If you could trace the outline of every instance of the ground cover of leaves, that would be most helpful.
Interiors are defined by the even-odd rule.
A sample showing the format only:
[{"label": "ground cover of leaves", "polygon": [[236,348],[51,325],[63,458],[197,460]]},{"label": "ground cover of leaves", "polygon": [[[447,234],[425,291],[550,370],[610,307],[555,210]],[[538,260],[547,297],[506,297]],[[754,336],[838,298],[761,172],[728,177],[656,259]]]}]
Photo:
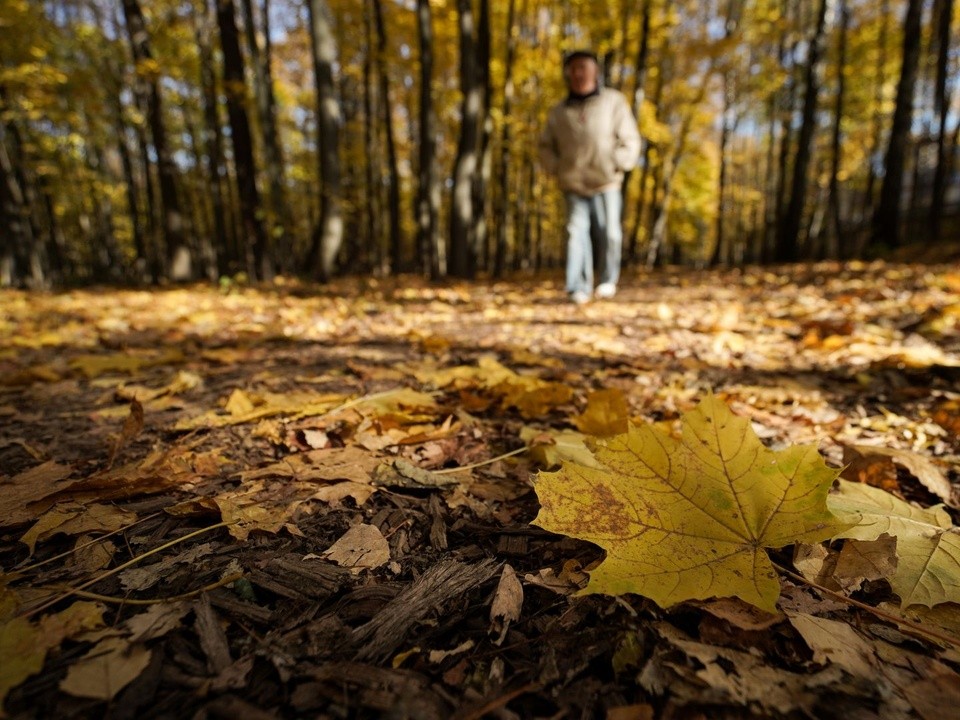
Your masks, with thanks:
[{"label": "ground cover of leaves", "polygon": [[[810,442],[849,480],[868,484],[957,522],[960,446],[960,274],[955,267],[877,264],[627,275],[616,298],[573,307],[556,278],[436,286],[410,277],[400,281],[346,280],[321,288],[286,282],[260,289],[238,286],[0,294],[0,694],[7,717],[611,718],[837,717],[949,718],[960,701],[960,651],[941,638],[960,637],[960,607],[954,602],[905,609],[927,635],[895,621],[901,603],[878,559],[841,553],[842,543],[789,547],[771,553],[783,572],[776,614],[728,598],[683,603],[664,609],[639,596],[573,595],[604,556],[598,547],[531,526],[539,508],[532,478],[564,461],[590,462],[583,436],[613,432],[622,417],[668,429],[710,392],[745,419],[772,450]],[[802,581],[802,576],[862,604],[856,607]]]}]

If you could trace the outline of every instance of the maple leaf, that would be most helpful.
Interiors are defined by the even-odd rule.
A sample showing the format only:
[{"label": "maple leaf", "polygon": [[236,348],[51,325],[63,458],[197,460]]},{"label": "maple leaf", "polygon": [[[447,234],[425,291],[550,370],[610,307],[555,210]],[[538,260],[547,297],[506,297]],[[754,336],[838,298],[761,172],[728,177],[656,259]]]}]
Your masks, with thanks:
[{"label": "maple leaf", "polygon": [[946,602],[960,603],[960,528],[953,526],[950,517],[942,506],[926,509],[917,508],[878,488],[841,480],[839,490],[828,498],[828,505],[835,514],[852,522],[854,526],[838,533],[835,538],[850,538],[863,541],[874,541],[884,534],[896,537],[897,566],[893,577],[889,578],[892,589],[900,596],[902,607],[918,604],[929,607]]},{"label": "maple leaf", "polygon": [[826,497],[838,472],[827,467],[813,445],[795,446],[777,452],[764,447],[746,419],[735,416],[720,400],[708,395],[697,408],[683,416],[680,440],[652,425],[633,427],[625,434],[596,442],[595,458],[605,467],[593,468],[567,462],[558,472],[540,473],[535,484],[542,508],[533,523],[547,530],[593,542],[606,550],[606,558],[590,575],[590,582],[581,592],[617,595],[631,592],[649,597],[664,607],[686,600],[736,596],[764,610],[774,611],[780,583],[765,549],[826,539],[846,528],[826,507]]}]

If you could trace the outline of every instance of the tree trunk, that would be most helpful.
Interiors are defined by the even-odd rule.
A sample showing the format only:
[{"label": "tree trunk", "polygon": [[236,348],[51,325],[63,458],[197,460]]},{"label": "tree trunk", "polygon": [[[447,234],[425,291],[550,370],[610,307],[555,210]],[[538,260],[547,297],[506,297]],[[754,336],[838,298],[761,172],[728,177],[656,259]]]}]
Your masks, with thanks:
[{"label": "tree trunk", "polygon": [[364,251],[361,255],[367,267],[374,267],[379,271],[383,271],[384,261],[379,229],[380,184],[374,169],[374,160],[379,157],[376,142],[373,77],[374,45],[371,13],[364,12],[364,28],[366,48],[362,68],[363,98],[363,130],[365,161],[365,236]]},{"label": "tree trunk", "polygon": [[273,269],[268,253],[266,232],[263,225],[260,196],[257,188],[252,136],[245,104],[246,100],[245,66],[240,47],[233,0],[217,0],[217,16],[223,60],[223,82],[227,103],[244,238],[244,257],[247,271],[253,279],[267,280],[273,277]]},{"label": "tree trunk", "polygon": [[[651,157],[654,146],[648,141],[644,141],[643,145],[639,186],[634,222],[629,237],[627,252],[628,261],[632,262],[638,257],[639,239],[644,220],[644,216],[647,205],[646,198],[647,198],[646,185],[651,172]],[[655,77],[655,86],[652,100],[654,107],[658,112],[664,84],[662,72],[658,72]],[[652,204],[655,196],[651,195],[650,204]]]},{"label": "tree trunk", "polygon": [[490,76],[491,41],[489,0],[480,0],[480,9],[477,33],[477,61],[478,83],[481,88],[481,116],[479,123],[481,129],[478,154],[478,171],[475,175],[473,186],[474,214],[475,229],[473,233],[475,240],[476,256],[483,270],[487,270],[491,263],[491,236],[487,225],[488,193],[492,171],[492,149],[493,119],[489,109],[491,105],[492,88]]},{"label": "tree trunk", "polygon": [[263,156],[273,218],[270,236],[275,242],[277,250],[275,261],[286,271],[291,269],[292,223],[285,190],[283,157],[280,143],[276,117],[276,105],[270,63],[271,46],[269,16],[269,0],[263,0],[262,12],[263,38],[263,49],[261,50],[256,31],[256,19],[252,0],[242,0],[246,38],[253,70],[255,94],[263,146]]},{"label": "tree trunk", "polygon": [[216,78],[213,52],[208,39],[213,30],[207,0],[202,0],[201,7],[196,11],[194,28],[195,38],[198,50],[204,124],[203,136],[206,155],[205,168],[210,195],[213,218],[213,241],[217,270],[220,275],[227,275],[237,271],[239,260],[235,240],[228,235],[228,225],[225,206],[224,191],[225,172],[223,154],[223,138],[218,113]]},{"label": "tree trunk", "polygon": [[842,150],[842,121],[844,109],[845,89],[845,76],[847,56],[847,38],[850,14],[845,0],[838,0],[839,25],[837,73],[837,86],[834,113],[834,121],[831,145],[831,153],[832,159],[829,183],[828,216],[831,226],[825,251],[826,258],[836,259],[846,254],[843,241],[839,178],[841,170]]},{"label": "tree trunk", "polygon": [[[652,0],[644,0],[641,17],[641,33],[635,67],[635,83],[633,97],[634,117],[639,121],[642,116],[642,109],[645,96],[645,89],[649,51]],[[644,142],[641,179],[635,217],[631,232],[629,233],[625,256],[628,262],[632,262],[636,259],[639,230],[642,220],[644,186],[648,172],[647,167],[649,160],[649,142]],[[624,208],[628,207],[628,188],[633,172],[632,168],[625,172],[621,188]],[[658,83],[658,88],[663,85]]]},{"label": "tree trunk", "polygon": [[317,110],[317,121],[320,175],[322,184],[320,219],[314,231],[309,258],[310,268],[316,271],[320,280],[327,280],[332,274],[343,240],[343,226],[339,150],[339,130],[341,111],[333,80],[333,67],[337,60],[337,47],[326,0],[308,0]]},{"label": "tree trunk", "polygon": [[724,233],[724,222],[728,201],[726,196],[727,192],[729,166],[727,150],[730,136],[734,129],[729,119],[731,103],[729,86],[730,82],[728,73],[724,73],[722,80],[722,88],[724,103],[721,119],[721,132],[719,150],[719,174],[717,204],[717,215],[715,223],[715,242],[712,255],[709,263],[712,266],[729,263],[730,253]]},{"label": "tree trunk", "polygon": [[823,42],[827,4],[827,0],[820,0],[816,17],[815,30],[809,41],[807,61],[805,71],[805,83],[801,125],[798,133],[797,146],[794,162],[789,203],[783,218],[777,240],[777,260],[781,262],[795,262],[799,257],[799,240],[801,220],[805,205],[808,180],[808,171],[812,154],[812,142],[816,127],[816,117],[819,89],[818,71],[823,49]]},{"label": "tree trunk", "polygon": [[[882,0],[880,7],[880,25],[878,42],[879,48],[874,93],[873,134],[869,158],[865,200],[863,204],[864,210],[861,220],[874,212],[876,204],[876,195],[875,191],[877,160],[882,141],[884,123],[883,121],[884,89],[886,85],[886,70],[888,47],[888,29],[890,13],[890,5],[889,0]],[[857,248],[858,255],[862,248]]]},{"label": "tree trunk", "polygon": [[388,211],[390,258],[391,270],[393,274],[400,274],[404,268],[402,253],[403,245],[402,231],[400,219],[400,181],[395,139],[393,108],[390,97],[389,86],[387,40],[382,8],[382,0],[372,0],[377,38],[377,57],[380,97],[386,140],[388,175]]},{"label": "tree trunk", "polygon": [[147,76],[143,69],[154,65],[146,24],[138,0],[122,0],[124,15],[141,93],[146,102],[147,117],[157,161],[161,201],[162,225],[166,251],[166,271],[169,278],[175,281],[189,280],[193,275],[192,258],[183,236],[183,219],[176,188],[176,168],[168,145],[163,116],[162,99],[157,76]]},{"label": "tree trunk", "polygon": [[474,32],[475,23],[471,0],[457,0],[460,42],[460,84],[462,96],[461,111],[461,130],[454,170],[451,209],[451,226],[449,271],[453,276],[465,278],[473,276],[476,266],[473,184],[478,167],[477,151],[482,97],[482,90],[478,81]]},{"label": "tree trunk", "polygon": [[[499,181],[499,190],[495,196],[494,219],[496,226],[496,237],[493,276],[500,279],[506,268],[506,259],[511,227],[508,209],[510,194],[511,148],[512,136],[511,129],[514,94],[513,69],[516,55],[517,35],[514,28],[515,20],[516,0],[509,0],[507,16],[507,42],[504,72],[504,95],[502,113],[502,121],[498,165],[496,174]],[[520,13],[525,14],[527,5],[525,1]]]},{"label": "tree trunk", "polygon": [[0,122],[0,226],[6,229],[6,237],[0,257],[0,286],[23,286],[40,289],[46,282],[39,252],[39,240],[35,235],[30,219],[31,210],[28,203],[22,172],[17,172],[8,137],[11,133],[7,122]]},{"label": "tree trunk", "polygon": [[934,11],[934,31],[936,40],[937,56],[934,102],[934,112],[938,114],[937,156],[932,189],[929,215],[930,235],[934,241],[939,240],[942,232],[942,217],[944,210],[948,161],[948,142],[947,123],[950,112],[951,99],[947,84],[949,70],[950,30],[954,4],[952,0],[937,0]]},{"label": "tree trunk", "polygon": [[440,241],[438,219],[440,208],[440,189],[434,164],[435,146],[435,121],[433,107],[432,80],[433,74],[433,32],[430,0],[417,0],[418,31],[420,50],[420,91],[419,122],[420,132],[417,207],[418,245],[427,272],[434,280],[446,273],[445,249]]},{"label": "tree trunk", "polygon": [[871,243],[875,246],[891,248],[899,245],[901,240],[901,200],[907,145],[913,113],[913,98],[918,72],[921,38],[921,27],[923,4],[922,0],[909,0],[904,21],[903,57],[890,136],[884,162],[885,173],[881,187],[879,203],[874,214],[871,238]]}]

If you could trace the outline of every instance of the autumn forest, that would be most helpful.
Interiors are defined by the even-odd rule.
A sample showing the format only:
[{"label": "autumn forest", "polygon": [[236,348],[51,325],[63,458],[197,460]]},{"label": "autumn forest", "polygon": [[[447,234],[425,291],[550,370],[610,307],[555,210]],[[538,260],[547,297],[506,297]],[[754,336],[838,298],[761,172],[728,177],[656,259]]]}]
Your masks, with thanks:
[{"label": "autumn forest", "polygon": [[556,265],[562,256],[562,198],[534,160],[547,108],[564,94],[560,60],[569,50],[589,46],[601,56],[604,82],[628,96],[644,139],[641,161],[625,180],[625,261],[637,265],[725,266],[815,259],[882,257],[908,241],[931,245],[957,238],[959,8],[952,0],[712,0],[708,2],[541,0],[152,0],[2,0],[0,11],[0,222],[4,229],[0,283],[32,287],[91,282],[148,282],[287,275],[324,280],[339,274],[419,273],[435,278],[489,276]]}]

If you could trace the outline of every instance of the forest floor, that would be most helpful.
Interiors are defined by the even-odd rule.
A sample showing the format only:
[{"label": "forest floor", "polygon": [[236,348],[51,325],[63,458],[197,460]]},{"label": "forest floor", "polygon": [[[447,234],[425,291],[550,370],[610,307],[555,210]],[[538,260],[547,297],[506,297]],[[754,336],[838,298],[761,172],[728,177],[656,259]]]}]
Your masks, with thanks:
[{"label": "forest floor", "polygon": [[[945,502],[955,524],[960,486],[960,272],[954,267],[875,263],[709,272],[627,273],[617,298],[573,306],[556,278],[521,278],[507,283],[434,285],[418,280],[344,280],[322,288],[296,284],[0,294],[0,665],[0,714],[15,718],[610,718],[947,718],[960,706],[960,649],[895,622],[900,603],[882,578],[846,590],[857,606],[784,573],[778,614],[766,614],[734,599],[686,602],[664,610],[641,596],[572,595],[604,553],[590,543],[554,535],[530,524],[538,511],[535,474],[581,447],[588,400],[599,389],[623,393],[632,422],[670,424],[711,392],[744,418],[771,449],[814,442],[829,465],[926,508]],[[960,638],[960,605],[950,601],[935,608],[911,607],[908,616],[947,637]],[[790,565],[798,548],[775,551],[777,563]]]}]

